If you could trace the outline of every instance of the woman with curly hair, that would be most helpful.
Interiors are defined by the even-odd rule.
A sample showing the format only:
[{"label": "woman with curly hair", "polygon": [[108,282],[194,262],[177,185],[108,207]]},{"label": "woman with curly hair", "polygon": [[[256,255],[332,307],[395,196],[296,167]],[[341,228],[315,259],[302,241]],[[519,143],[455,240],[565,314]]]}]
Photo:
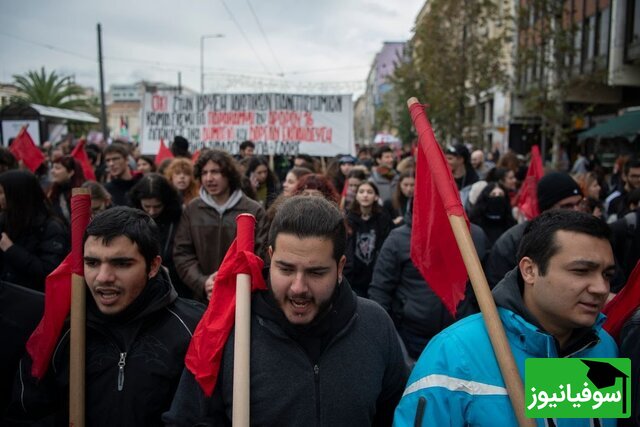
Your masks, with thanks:
[{"label": "woman with curly hair", "polygon": [[192,163],[189,159],[179,157],[172,160],[171,161],[164,171],[164,175],[172,186],[178,191],[182,199],[182,205],[184,206],[188,205],[191,200],[198,197],[199,191],[199,186],[194,175],[194,167]]}]

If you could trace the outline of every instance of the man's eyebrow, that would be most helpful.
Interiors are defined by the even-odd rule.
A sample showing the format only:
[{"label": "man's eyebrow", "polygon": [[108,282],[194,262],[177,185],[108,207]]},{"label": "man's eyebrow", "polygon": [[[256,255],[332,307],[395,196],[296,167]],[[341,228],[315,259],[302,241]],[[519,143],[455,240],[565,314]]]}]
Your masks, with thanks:
[{"label": "man's eyebrow", "polygon": [[[601,264],[597,262],[589,260],[581,259],[577,259],[579,260],[575,260],[568,263],[567,266],[571,268],[576,267],[581,267],[585,268],[594,269],[598,268]],[[605,270],[615,269],[615,266],[616,265],[613,264],[605,266]]]},{"label": "man's eyebrow", "polygon": [[[311,266],[313,267],[309,267],[305,268],[305,271],[317,272],[329,270],[332,267],[328,266]],[[280,267],[289,268],[293,269],[297,267],[293,264],[289,263],[285,261],[279,260],[275,260],[274,263]]]},{"label": "man's eyebrow", "polygon": [[135,260],[133,257],[128,257],[124,256],[120,257],[114,257],[110,258],[102,259],[98,257],[86,256],[84,256],[84,261],[103,261],[113,263],[131,262]]}]

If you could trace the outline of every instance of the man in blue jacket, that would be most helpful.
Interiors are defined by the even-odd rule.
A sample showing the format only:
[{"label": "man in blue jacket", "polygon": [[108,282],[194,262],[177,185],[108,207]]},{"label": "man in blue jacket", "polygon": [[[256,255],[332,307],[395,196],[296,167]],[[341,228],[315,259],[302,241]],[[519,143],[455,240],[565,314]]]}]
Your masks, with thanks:
[{"label": "man in blue jacket", "polygon": [[[494,288],[493,293],[520,374],[523,378],[525,361],[529,357],[617,357],[617,349],[613,339],[601,328],[604,318],[600,313],[609,293],[609,282],[614,273],[614,260],[609,239],[610,232],[606,224],[591,215],[575,211],[553,210],[544,213],[527,226],[518,250],[518,265]],[[456,323],[433,338],[417,362],[395,414],[394,425],[483,426],[513,426],[517,424],[481,315],[473,315]],[[553,425],[540,418],[536,424],[566,426],[615,425],[615,420],[607,420],[599,424],[587,419],[557,419]]]}]

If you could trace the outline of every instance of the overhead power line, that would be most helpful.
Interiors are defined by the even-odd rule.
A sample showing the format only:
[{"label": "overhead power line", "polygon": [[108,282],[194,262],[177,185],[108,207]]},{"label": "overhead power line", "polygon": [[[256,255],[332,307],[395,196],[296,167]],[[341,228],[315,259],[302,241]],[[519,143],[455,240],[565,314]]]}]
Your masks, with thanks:
[{"label": "overhead power line", "polygon": [[246,0],[250,10],[256,21],[258,27],[272,56],[274,61],[279,69],[280,75],[285,75],[281,65],[276,56],[274,52],[267,36],[264,30],[258,17],[253,8],[250,0]]},{"label": "overhead power line", "polygon": [[220,0],[227,12],[238,29],[242,36],[253,52],[256,57],[263,67],[268,74],[272,74],[269,69],[263,61],[257,51],[251,43],[246,34],[237,20],[227,5],[224,0]]}]

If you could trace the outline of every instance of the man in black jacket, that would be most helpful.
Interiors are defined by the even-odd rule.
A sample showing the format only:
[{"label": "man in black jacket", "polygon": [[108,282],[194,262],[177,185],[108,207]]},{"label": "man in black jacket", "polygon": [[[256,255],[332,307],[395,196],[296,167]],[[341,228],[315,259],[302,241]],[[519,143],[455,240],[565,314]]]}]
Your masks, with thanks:
[{"label": "man in black jacket", "polygon": [[[184,357],[194,329],[203,312],[203,307],[197,302],[179,299],[166,271],[161,265],[160,249],[157,226],[149,216],[142,211],[126,207],[117,207],[98,214],[87,227],[84,238],[84,275],[88,288],[87,307],[86,364],[86,426],[146,426],[161,425],[160,415],[169,407],[184,366]],[[31,361],[27,356],[21,360],[15,384],[10,417],[34,422],[48,418],[57,425],[68,425],[69,363],[69,330],[67,325],[63,330],[46,375],[40,382],[31,376]]]},{"label": "man in black jacket", "polygon": [[[391,425],[393,411],[401,396],[407,373],[397,337],[388,315],[375,303],[355,296],[343,274],[345,259],[346,233],[344,219],[338,207],[319,197],[296,196],[285,201],[276,214],[269,233],[270,254],[269,290],[254,293],[252,300],[251,326],[250,403],[251,424],[265,426],[297,426],[302,425],[339,426]],[[167,425],[189,426],[196,425],[231,425],[232,403],[234,334],[232,330],[225,345],[218,379],[211,397],[206,396],[190,371],[185,370],[170,411],[163,418]]]}]

